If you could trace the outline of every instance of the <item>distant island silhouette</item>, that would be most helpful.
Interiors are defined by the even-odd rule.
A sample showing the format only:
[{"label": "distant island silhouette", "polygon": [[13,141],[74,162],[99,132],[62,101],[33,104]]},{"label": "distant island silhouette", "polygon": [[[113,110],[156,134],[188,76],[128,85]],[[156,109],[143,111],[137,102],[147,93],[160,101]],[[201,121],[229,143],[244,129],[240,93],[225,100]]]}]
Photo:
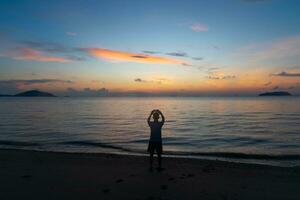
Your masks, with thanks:
[{"label": "distant island silhouette", "polygon": [[259,94],[259,96],[291,96],[293,95],[288,92],[284,91],[279,91],[277,92],[267,92]]},{"label": "distant island silhouette", "polygon": [[56,97],[56,96],[50,93],[37,90],[31,90],[23,92],[13,95],[7,95],[3,94],[5,95],[1,94],[3,95],[0,94],[0,97]]}]

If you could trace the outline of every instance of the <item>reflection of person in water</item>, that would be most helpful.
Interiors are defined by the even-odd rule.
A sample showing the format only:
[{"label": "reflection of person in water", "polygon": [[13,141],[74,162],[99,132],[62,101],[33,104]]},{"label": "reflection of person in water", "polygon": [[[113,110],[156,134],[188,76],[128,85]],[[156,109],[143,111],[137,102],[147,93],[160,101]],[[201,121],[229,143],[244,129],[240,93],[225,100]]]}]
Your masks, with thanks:
[{"label": "reflection of person in water", "polygon": [[[151,133],[148,147],[148,151],[150,154],[150,169],[152,170],[153,159],[154,151],[156,151],[158,158],[158,163],[159,165],[158,170],[161,170],[161,160],[162,148],[162,144],[161,129],[164,124],[165,120],[165,119],[161,111],[159,110],[152,110],[152,111],[147,120],[149,126],[151,130]],[[161,122],[158,121],[160,117],[160,115],[162,119]],[[155,121],[149,121],[151,120],[151,116],[153,116],[153,120]]]}]

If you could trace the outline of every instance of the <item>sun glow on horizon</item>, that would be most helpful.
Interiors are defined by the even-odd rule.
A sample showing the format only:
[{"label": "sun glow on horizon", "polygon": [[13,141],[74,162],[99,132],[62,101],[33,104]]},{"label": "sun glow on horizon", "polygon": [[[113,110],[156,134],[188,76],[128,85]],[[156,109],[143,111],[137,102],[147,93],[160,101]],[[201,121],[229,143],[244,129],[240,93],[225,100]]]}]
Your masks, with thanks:
[{"label": "sun glow on horizon", "polygon": [[[276,2],[272,1],[233,1],[225,2],[216,0],[208,1],[175,1],[170,5],[159,1],[146,4],[140,1],[130,1],[119,4],[115,1],[103,2],[94,2],[92,6],[87,2],[76,4],[63,0],[57,5],[47,0],[41,2],[30,0],[26,2],[0,2],[0,17],[7,20],[0,21],[1,28],[0,33],[0,93],[12,94],[22,90],[40,89],[62,94],[69,93],[81,95],[106,95],[110,93],[145,93],[195,95],[209,94],[232,95],[254,95],[263,91],[287,91],[300,96],[300,17],[295,17],[300,11],[300,3],[289,1]],[[279,13],[282,20],[277,20]]]}]

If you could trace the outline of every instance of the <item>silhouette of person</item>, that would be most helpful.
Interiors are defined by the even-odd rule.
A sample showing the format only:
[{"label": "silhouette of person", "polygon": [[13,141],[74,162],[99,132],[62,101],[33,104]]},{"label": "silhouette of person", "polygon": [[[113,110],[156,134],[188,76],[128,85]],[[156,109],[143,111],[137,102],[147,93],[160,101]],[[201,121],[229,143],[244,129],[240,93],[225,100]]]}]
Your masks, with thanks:
[{"label": "silhouette of person", "polygon": [[[160,110],[152,110],[147,120],[149,126],[151,130],[150,138],[148,146],[148,151],[150,154],[150,170],[152,170],[153,158],[154,152],[156,151],[158,158],[158,166],[159,164],[158,170],[162,170],[161,164],[162,146],[162,142],[161,129],[164,124],[165,120],[164,116]],[[160,122],[158,121],[160,117],[160,115],[162,119]],[[153,117],[153,121],[149,121],[151,120],[151,116]]]}]

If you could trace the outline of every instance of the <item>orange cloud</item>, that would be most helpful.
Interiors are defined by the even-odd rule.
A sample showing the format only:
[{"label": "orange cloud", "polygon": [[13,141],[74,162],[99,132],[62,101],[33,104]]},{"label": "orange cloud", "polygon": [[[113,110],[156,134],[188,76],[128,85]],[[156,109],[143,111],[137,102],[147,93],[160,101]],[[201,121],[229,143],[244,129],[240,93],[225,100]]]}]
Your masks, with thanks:
[{"label": "orange cloud", "polygon": [[42,55],[42,52],[40,51],[29,48],[21,48],[15,57],[14,55],[13,57],[14,59],[19,60],[26,60],[42,62],[68,62],[71,61],[65,58],[61,57],[48,56]]},{"label": "orange cloud", "polygon": [[141,63],[160,64],[176,64],[180,65],[189,66],[189,64],[184,62],[183,61],[169,58],[156,56],[152,56],[145,54],[138,54],[121,51],[112,50],[100,48],[88,48],[86,49],[85,49],[90,55],[106,59],[113,61],[119,61],[136,62]]}]

